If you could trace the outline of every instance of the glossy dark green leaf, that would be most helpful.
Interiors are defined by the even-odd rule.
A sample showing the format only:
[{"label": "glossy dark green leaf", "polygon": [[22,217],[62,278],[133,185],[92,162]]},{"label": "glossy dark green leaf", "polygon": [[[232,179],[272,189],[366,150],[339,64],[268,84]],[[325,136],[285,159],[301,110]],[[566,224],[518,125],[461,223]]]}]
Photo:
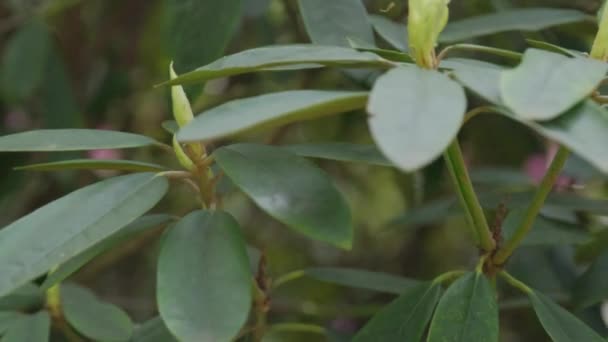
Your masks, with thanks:
[{"label": "glossy dark green leaf", "polygon": [[118,245],[127,241],[134,237],[147,231],[174,220],[173,216],[162,214],[153,214],[140,217],[117,232],[102,241],[97,243],[90,248],[80,253],[59,266],[50,274],[46,278],[41,287],[47,289],[62,281],[71,275],[93,259],[101,254],[110,250]]},{"label": "glossy dark green leaf", "polygon": [[478,16],[457,21],[450,22],[445,29],[440,37],[440,41],[445,43],[452,42],[461,41],[477,37],[507,31],[538,31],[549,27],[588,20],[588,16],[584,13],[575,10],[548,8],[523,8],[519,9],[506,10],[495,13]]},{"label": "glossy dark green leaf", "polygon": [[[538,215],[531,230],[522,242],[521,246],[538,246],[547,245],[551,246],[560,245],[571,245],[580,244],[590,240],[590,234],[580,228],[576,225],[549,219]],[[509,240],[524,218],[525,211],[518,209],[510,212],[503,223],[503,232],[505,240]]]},{"label": "glossy dark green leaf", "polygon": [[[168,188],[167,178],[151,173],[141,173],[112,178],[86,187],[73,192],[40,208],[0,230],[0,296],[7,294],[54,267],[63,263],[111,235],[153,207],[164,195]],[[44,230],[49,230],[44,239],[39,238]]]},{"label": "glossy dark green leaf", "polygon": [[341,268],[309,268],[304,271],[307,276],[324,282],[341,285],[349,287],[358,288],[388,293],[401,294],[410,290],[421,283],[418,281],[390,274],[370,271],[357,269]]},{"label": "glossy dark green leaf", "polygon": [[45,311],[42,311],[35,314],[29,315],[23,315],[14,321],[6,331],[2,339],[2,342],[48,342],[50,337],[50,328],[51,322],[49,314]]},{"label": "glossy dark green leaf", "polygon": [[608,70],[608,64],[588,58],[578,57],[573,58],[542,50],[534,49],[528,49],[525,53],[521,64],[514,69],[503,71],[501,78],[501,97],[506,106],[519,116],[525,119],[536,120],[550,120],[565,112],[590,95],[599,85]]},{"label": "glossy dark green leaf", "polygon": [[207,141],[239,133],[254,128],[263,128],[277,126],[294,121],[315,119],[324,116],[346,112],[364,107],[368,96],[366,92],[321,91],[303,90],[295,90],[265,95],[232,101],[209,110],[197,116],[187,125],[181,128],[177,137],[181,142],[198,141]]},{"label": "glossy dark green leaf", "polygon": [[251,303],[251,292],[252,280],[244,242],[240,232],[238,223],[227,213],[219,211],[195,211],[186,216],[167,232],[162,245],[158,264],[157,283],[157,298],[161,317],[171,332],[181,341],[187,342],[206,341],[229,341],[236,336],[247,319]]},{"label": "glossy dark green leaf", "polygon": [[312,143],[308,144],[287,145],[281,147],[299,156],[306,157],[333,160],[349,162],[358,162],[383,166],[393,166],[378,150],[375,146],[370,145],[343,143]]},{"label": "glossy dark green leaf", "polygon": [[0,298],[0,311],[24,311],[43,306],[44,302],[44,294],[39,287],[31,283],[28,283],[18,288],[6,296]]},{"label": "glossy dark green leaf", "polygon": [[312,42],[316,44],[326,45],[349,46],[347,38],[352,38],[360,40],[372,45],[374,45],[374,37],[371,25],[368,20],[367,12],[361,0],[334,0],[330,1],[322,0],[298,0],[300,13],[308,34]]},{"label": "glossy dark green leaf", "polygon": [[21,26],[5,45],[0,66],[0,89],[2,93],[2,97],[8,102],[17,101],[22,101],[31,96],[36,89],[41,85],[52,44],[50,32],[43,21],[34,17]]},{"label": "glossy dark green leaf", "polygon": [[378,67],[385,68],[390,66],[387,61],[372,53],[360,52],[350,48],[334,46],[325,46],[306,44],[296,44],[292,45],[279,45],[257,48],[226,56],[212,63],[181,75],[177,78],[165,83],[171,85],[202,82],[212,79],[259,71],[283,70],[288,66],[290,70],[316,68],[320,66],[359,67]]},{"label": "glossy dark green leaf", "polygon": [[160,317],[156,317],[145,322],[134,330],[133,336],[130,342],[177,342],[177,340],[170,332]]},{"label": "glossy dark green leaf", "polygon": [[102,149],[109,149],[130,148],[146,146],[158,144],[155,140],[145,136],[130,133],[115,131],[87,129],[43,129],[17,133],[0,137],[0,152],[54,151],[72,151]]},{"label": "glossy dark green leaf", "polygon": [[93,292],[88,289],[72,284],[64,284],[60,286],[61,300],[61,308],[67,322],[77,331],[84,336],[96,341],[119,342],[125,342],[130,340],[133,332],[133,325],[129,316],[120,308],[112,304],[100,301]]},{"label": "glossy dark green leaf", "polygon": [[370,15],[370,20],[376,32],[387,42],[392,46],[397,49],[401,51],[408,51],[408,37],[407,28],[405,25],[394,22],[383,16],[377,15]]},{"label": "glossy dark green leaf", "polygon": [[573,301],[578,308],[584,308],[590,306],[608,299],[608,253],[605,252],[599,256],[582,275],[577,279],[573,291]]},{"label": "glossy dark green leaf", "polygon": [[403,294],[372,317],[370,321],[360,330],[354,338],[352,342],[381,341],[390,342],[413,341],[421,341],[427,325],[432,315],[440,296],[441,290],[439,284],[432,283],[418,284],[418,286]]},{"label": "glossy dark green leaf", "polygon": [[170,55],[174,61],[176,70],[180,72],[190,70],[203,63],[208,63],[221,56],[238,26],[241,18],[242,0],[203,1],[197,0],[166,0],[165,12],[168,22],[168,31],[166,36]]},{"label": "glossy dark green leaf", "polygon": [[[466,108],[466,99],[464,91],[460,85],[437,71],[425,70],[415,67],[396,68],[386,73],[377,80],[371,93],[368,105],[370,131],[380,150],[398,167],[405,171],[412,171],[428,165],[434,160],[439,157],[456,136],[461,126]],[[436,101],[436,97],[440,97],[442,101]]]},{"label": "glossy dark green leaf", "polygon": [[0,311],[0,336],[1,336],[12,326],[14,322],[21,318],[21,314],[17,312],[9,311]]},{"label": "glossy dark green leaf", "polygon": [[483,274],[475,272],[467,274],[454,282],[443,295],[438,305],[429,330],[428,342],[440,341],[444,342],[453,341],[465,342],[474,341],[482,341],[487,342],[498,341],[499,331],[498,308],[496,294],[489,281]]},{"label": "glossy dark green leaf", "polygon": [[538,292],[530,292],[529,296],[536,314],[545,330],[554,342],[570,342],[575,341],[598,342],[604,342],[606,341],[572,314],[554,302],[543,294]]},{"label": "glossy dark green leaf", "polygon": [[26,165],[24,166],[16,167],[15,170],[42,171],[76,170],[114,170],[138,172],[155,172],[166,171],[167,169],[163,166],[151,163],[127,160],[78,159],[76,160],[69,160],[54,162]]},{"label": "glossy dark green leaf", "polygon": [[263,210],[289,227],[311,238],[327,242],[342,248],[350,248],[352,241],[352,219],[346,200],[335,187],[325,173],[303,158],[294,155],[278,147],[247,144],[238,144],[221,148],[214,153],[216,160],[229,178],[255,202]]}]

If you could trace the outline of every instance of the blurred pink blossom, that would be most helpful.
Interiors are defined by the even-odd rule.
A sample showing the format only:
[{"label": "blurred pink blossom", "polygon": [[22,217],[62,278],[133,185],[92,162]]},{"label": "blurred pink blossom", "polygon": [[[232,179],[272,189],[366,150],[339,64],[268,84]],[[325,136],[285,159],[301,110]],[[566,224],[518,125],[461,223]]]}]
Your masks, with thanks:
[{"label": "blurred pink blossom", "polygon": [[[532,180],[535,184],[539,184],[542,180],[552,161],[556,154],[559,146],[551,141],[548,146],[546,153],[539,153],[530,155],[525,162],[524,167],[525,172]],[[560,191],[565,190],[577,182],[574,178],[562,173],[557,180],[555,184],[555,190]]]},{"label": "blurred pink blossom", "polygon": [[[121,150],[111,149],[101,149],[99,150],[92,150],[87,152],[88,158],[93,159],[102,160],[123,159],[123,153]],[[101,177],[110,177],[116,175],[119,171],[111,170],[98,170],[94,173]],[[114,128],[108,124],[97,125],[96,129],[108,130],[112,130]]]}]

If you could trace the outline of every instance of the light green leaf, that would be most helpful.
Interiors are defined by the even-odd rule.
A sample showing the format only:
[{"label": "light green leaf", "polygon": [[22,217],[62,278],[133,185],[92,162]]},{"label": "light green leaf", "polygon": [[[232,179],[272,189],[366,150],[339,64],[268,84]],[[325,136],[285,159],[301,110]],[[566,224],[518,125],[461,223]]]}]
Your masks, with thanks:
[{"label": "light green leaf", "polygon": [[608,299],[608,278],[606,270],[608,270],[608,253],[605,252],[599,256],[582,275],[576,280],[573,290],[573,301],[578,308],[585,308]]},{"label": "light green leaf", "polygon": [[170,332],[160,317],[156,317],[147,321],[135,329],[131,342],[177,342],[177,340]]},{"label": "light green leaf", "polygon": [[604,342],[606,341],[590,328],[573,315],[544,295],[538,292],[530,292],[529,297],[537,316],[545,330],[554,342],[570,342],[574,341],[597,342]]},{"label": "light green leaf", "polygon": [[93,259],[103,253],[108,251],[116,246],[129,240],[134,237],[147,231],[174,220],[173,216],[162,214],[153,214],[140,217],[134,221],[107,238],[63,263],[47,276],[41,287],[46,290],[62,281],[71,275]]},{"label": "light green leaf", "polygon": [[330,1],[322,0],[299,0],[298,2],[303,21],[311,41],[316,44],[326,45],[349,46],[347,38],[352,38],[363,41],[374,46],[374,37],[371,25],[368,20],[367,12],[361,0],[334,0]]},{"label": "light green leaf", "polygon": [[21,313],[9,311],[5,311],[7,312],[0,312],[0,336],[2,336],[17,320],[21,318]]},{"label": "light green leaf", "polygon": [[432,315],[440,296],[441,290],[440,284],[430,283],[424,283],[405,293],[385,307],[372,318],[357,334],[354,338],[353,342],[377,341],[390,342],[413,341],[421,341],[427,325]]},{"label": "light green leaf", "polygon": [[42,129],[17,133],[0,137],[0,152],[55,151],[73,151],[103,149],[116,149],[140,147],[160,144],[156,141],[146,136],[123,132],[105,130],[85,129]]},{"label": "light green leaf", "polygon": [[167,232],[162,245],[158,265],[158,278],[157,297],[160,314],[170,331],[181,341],[187,342],[210,341],[229,341],[233,339],[247,320],[252,298],[251,293],[252,280],[244,242],[240,232],[238,223],[229,215],[220,211],[196,211],[186,216]]},{"label": "light green leaf", "polygon": [[163,166],[145,162],[126,160],[89,159],[78,159],[76,160],[69,160],[54,162],[34,164],[17,167],[14,170],[41,171],[76,170],[114,170],[138,172],[158,172],[168,170]]},{"label": "light green leaf", "polygon": [[281,147],[299,156],[349,162],[358,162],[383,166],[393,166],[378,150],[374,145],[370,145],[343,143],[312,143],[308,144],[287,145]]},{"label": "light green leaf", "polygon": [[42,311],[35,314],[29,315],[23,315],[13,322],[6,332],[1,342],[48,342],[50,337],[50,327],[51,323],[49,315],[46,311]]},{"label": "light green leaf", "polygon": [[382,292],[398,294],[402,294],[419,285],[419,281],[414,280],[394,275],[383,273],[356,269],[323,267],[325,268],[309,268],[304,271],[306,275],[317,280],[349,287],[358,288]]},{"label": "light green leaf", "polygon": [[264,128],[282,125],[293,121],[314,119],[324,116],[346,112],[364,107],[367,100],[367,93],[361,92],[326,91],[297,90],[277,93],[232,101],[209,110],[199,115],[189,124],[181,128],[177,136],[179,141],[184,142],[212,140],[239,133],[254,128]]},{"label": "light green leaf", "polygon": [[408,42],[407,38],[408,34],[406,26],[392,21],[383,16],[377,15],[370,15],[370,20],[376,32],[387,42],[392,46],[398,50],[408,52]]},{"label": "light green leaf", "polygon": [[175,61],[175,69],[180,73],[186,70],[190,70],[201,63],[208,63],[221,56],[238,26],[240,21],[242,8],[242,0],[203,1],[197,0],[165,0],[164,12],[168,23],[168,32],[166,32],[166,40],[171,58]]},{"label": "light green leaf", "polygon": [[327,242],[342,248],[350,248],[352,243],[352,219],[346,200],[331,182],[327,175],[308,161],[292,154],[278,147],[248,144],[238,144],[221,148],[214,153],[216,160],[227,176],[261,208],[271,216],[297,231],[311,238]]},{"label": "light green leaf", "polygon": [[378,48],[352,38],[348,38],[351,47],[358,51],[371,52],[388,60],[392,61],[408,63],[413,63],[414,61],[409,54],[393,50]]},{"label": "light green leaf", "polygon": [[501,78],[501,93],[503,102],[516,114],[525,119],[538,120],[547,120],[552,119],[567,111],[593,92],[599,85],[608,70],[608,64],[591,59],[580,57],[570,58],[563,55],[536,49],[528,49],[525,53],[522,63],[514,69],[503,71]]},{"label": "light green leaf", "polygon": [[357,67],[375,67],[386,68],[391,66],[389,62],[372,53],[360,52],[350,48],[334,46],[323,46],[307,44],[295,44],[293,45],[278,45],[248,50],[224,57],[212,63],[181,75],[177,78],[165,83],[170,85],[202,82],[212,79],[259,71],[283,70],[288,66],[290,70],[316,68],[320,66]]},{"label": "light green leaf", "polygon": [[[591,236],[576,225],[549,219],[542,216],[538,216],[535,221],[532,229],[522,242],[521,246],[541,246],[546,245],[550,246],[561,245],[573,245],[582,243],[590,240]],[[509,240],[521,223],[526,212],[521,209],[517,209],[510,212],[503,223],[503,232],[505,240]]]},{"label": "light green leaf", "polygon": [[575,10],[565,9],[543,8],[525,8],[521,9],[506,10],[495,13],[483,15],[452,22],[448,24],[440,38],[441,42],[447,43],[461,41],[481,36],[508,31],[538,31],[549,27],[588,20],[588,16],[581,12]]},{"label": "light green leaf", "polygon": [[457,341],[461,342],[478,341],[490,342],[499,340],[499,329],[498,308],[496,294],[487,278],[482,273],[474,272],[466,275],[455,281],[447,290],[439,302],[429,330],[428,342],[440,341],[445,342]]},{"label": "light green leaf", "polygon": [[27,283],[13,291],[8,295],[0,298],[0,310],[5,311],[26,311],[43,306],[44,302],[44,295],[39,287],[31,283]]},{"label": "light green leaf", "polygon": [[500,87],[500,80],[503,68],[497,65],[486,63],[461,63],[459,59],[449,59],[441,63],[441,66],[450,67],[456,80],[464,86],[482,98],[493,104],[502,105],[502,101]]},{"label": "light green leaf", "polygon": [[5,45],[0,66],[0,89],[2,93],[2,97],[8,102],[18,102],[26,100],[41,85],[52,45],[50,33],[44,22],[38,18],[32,18],[16,31],[16,32]]},{"label": "light green leaf", "polygon": [[[142,173],[113,178],[91,185],[73,192],[40,208],[11,224],[0,231],[0,296],[5,295],[56,266],[63,263],[111,235],[153,207],[166,193],[168,186],[167,179],[152,173]],[[44,230],[49,230],[43,239],[39,238]]]},{"label": "light green leaf", "polygon": [[425,70],[415,67],[396,68],[388,72],[377,80],[371,93],[368,105],[370,131],[380,150],[398,167],[405,171],[412,171],[428,165],[434,160],[439,157],[456,136],[461,126],[466,108],[466,99],[464,91],[460,85],[437,71]]},{"label": "light green leaf", "polygon": [[121,309],[114,305],[100,301],[91,290],[72,284],[64,284],[60,286],[61,302],[61,307],[65,318],[72,327],[81,334],[95,341],[120,342],[124,342],[129,341],[133,332],[133,325],[129,316]]}]

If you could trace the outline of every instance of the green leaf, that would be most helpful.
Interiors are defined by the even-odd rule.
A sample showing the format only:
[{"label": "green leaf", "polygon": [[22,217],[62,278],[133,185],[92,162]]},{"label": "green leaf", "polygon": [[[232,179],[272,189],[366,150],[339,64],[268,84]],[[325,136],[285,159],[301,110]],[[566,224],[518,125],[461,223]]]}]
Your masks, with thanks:
[{"label": "green leaf", "polygon": [[35,314],[20,316],[17,320],[13,321],[11,325],[7,330],[1,342],[48,342],[50,337],[50,327],[51,323],[49,315],[46,311],[42,311]]},{"label": "green leaf", "polygon": [[309,144],[286,145],[281,147],[299,156],[349,162],[358,162],[375,165],[386,166],[393,166],[378,150],[374,145],[370,145],[343,143],[311,143]]},{"label": "green leaf", "polygon": [[441,63],[442,67],[447,65],[451,68],[454,76],[457,81],[477,95],[493,104],[502,105],[502,101],[500,87],[500,80],[503,68],[500,66],[488,63],[459,63],[460,59],[449,59]]},{"label": "green leaf", "polygon": [[588,261],[592,261],[599,257],[604,251],[608,250],[608,228],[603,228],[593,234],[593,239],[587,243],[583,245],[579,246],[576,252],[576,260],[582,262]]},{"label": "green leaf", "polygon": [[43,293],[39,287],[31,283],[29,283],[20,287],[13,291],[8,295],[0,298],[0,310],[5,311],[5,310],[12,311],[25,311],[37,308],[42,307],[44,303]]},{"label": "green leaf", "polygon": [[460,341],[464,342],[473,341],[498,341],[499,335],[499,329],[498,308],[496,294],[487,278],[482,273],[474,272],[466,275],[455,281],[447,290],[440,301],[430,327],[428,342],[443,341]]},{"label": "green leaf", "polygon": [[440,37],[440,41],[446,43],[461,41],[481,36],[508,31],[537,31],[554,26],[578,22],[588,20],[588,16],[584,13],[575,10],[565,9],[541,8],[526,8],[524,9],[515,9],[502,11],[495,13],[477,16],[449,23]]},{"label": "green leaf", "polygon": [[369,124],[372,135],[380,149],[395,165],[405,171],[412,171],[428,165],[434,160],[439,157],[456,136],[463,120],[466,107],[466,99],[464,91],[460,85],[437,71],[425,70],[415,67],[396,68],[386,73],[377,80],[371,93],[368,105],[368,112],[370,113]]},{"label": "green leaf", "polygon": [[608,277],[606,273],[608,269],[608,253],[604,252],[590,266],[576,281],[573,290],[573,301],[579,309],[587,307],[596,304],[605,300],[608,298]]},{"label": "green leaf", "polygon": [[[590,240],[590,235],[576,225],[549,219],[542,216],[538,216],[535,221],[532,229],[522,242],[521,246],[540,246],[547,245],[551,246],[560,245],[573,245],[582,243]],[[525,210],[517,209],[510,212],[503,223],[503,232],[505,240],[509,240],[521,223],[525,214]]]},{"label": "green leaf", "polygon": [[114,305],[100,301],[93,292],[88,289],[72,284],[63,284],[60,289],[61,297],[61,308],[66,320],[73,328],[86,337],[96,341],[119,342],[129,341],[133,332],[133,325],[129,316],[121,309]]},{"label": "green leaf", "polygon": [[156,317],[147,321],[135,329],[132,337],[131,342],[177,342],[177,340],[170,332],[160,317]]},{"label": "green leaf", "polygon": [[276,126],[295,121],[315,119],[319,117],[351,111],[365,106],[367,99],[367,93],[361,92],[325,91],[295,90],[265,95],[232,101],[209,110],[197,116],[187,125],[181,128],[177,136],[179,141],[183,142],[212,140],[239,133],[254,128],[264,128]]},{"label": "green leaf", "polygon": [[138,172],[155,172],[166,171],[167,169],[163,166],[151,163],[127,160],[76,159],[78,160],[70,160],[54,162],[34,164],[17,167],[14,170],[43,171],[74,170],[114,170]]},{"label": "green leaf", "polygon": [[311,238],[327,242],[342,248],[350,248],[352,243],[352,219],[346,200],[331,182],[327,175],[308,161],[292,154],[278,147],[248,144],[237,144],[221,148],[214,153],[216,160],[227,176],[263,210],[276,219],[293,229]]},{"label": "green leaf", "polygon": [[598,87],[608,70],[608,64],[588,58],[570,58],[563,55],[536,49],[528,49],[525,53],[522,63],[514,69],[503,71],[501,79],[501,93],[503,102],[516,114],[525,119],[536,120],[550,120],[565,112],[590,95]]},{"label": "green leaf", "polygon": [[353,342],[377,341],[390,342],[413,341],[421,341],[427,325],[432,315],[440,296],[441,290],[440,284],[430,283],[424,283],[405,293],[384,308],[372,317],[370,321],[360,330],[354,338]]},{"label": "green leaf", "polygon": [[219,211],[196,211],[186,216],[167,232],[162,245],[158,264],[157,297],[160,314],[170,331],[181,341],[187,342],[204,341],[228,341],[235,337],[247,320],[252,298],[251,293],[252,280],[244,242],[240,233],[238,224],[229,214]]},{"label": "green leaf", "polygon": [[21,318],[21,314],[17,312],[1,312],[0,310],[0,336],[2,336],[17,320]]},{"label": "green leaf", "polygon": [[414,280],[394,275],[383,273],[356,269],[323,267],[325,268],[309,268],[304,271],[306,275],[317,280],[329,283],[351,287],[389,293],[400,294],[404,293],[419,285],[419,281]]},{"label": "green leaf", "polygon": [[408,52],[408,42],[407,37],[408,35],[406,26],[392,21],[383,16],[377,15],[370,15],[370,20],[376,32],[387,42],[392,46],[398,50]]},{"label": "green leaf", "polygon": [[117,232],[63,263],[47,276],[41,287],[46,290],[62,281],[77,271],[83,266],[99,255],[110,250],[115,247],[151,229],[167,223],[175,219],[172,216],[163,214],[153,214],[140,217]]},{"label": "green leaf", "polygon": [[414,63],[414,61],[409,54],[393,50],[384,49],[375,47],[364,42],[359,41],[355,39],[350,38],[348,39],[350,46],[358,51],[371,52],[388,60],[392,61],[408,63]]},{"label": "green leaf", "polygon": [[17,152],[40,151],[73,151],[103,149],[112,149],[140,147],[160,144],[156,141],[146,136],[123,132],[105,130],[83,129],[42,129],[12,134],[0,137],[0,152]]},{"label": "green leaf", "polygon": [[[153,207],[166,193],[168,186],[167,178],[151,173],[142,173],[113,178],[91,185],[73,192],[40,208],[11,224],[0,231],[0,296],[5,295],[56,266],[63,263],[111,235]],[[48,234],[41,240],[40,234],[47,230]]]},{"label": "green leaf", "polygon": [[295,44],[293,45],[279,45],[257,48],[226,56],[212,63],[181,75],[175,79],[164,83],[170,85],[196,83],[218,78],[259,71],[283,70],[286,66],[291,70],[316,68],[320,66],[359,67],[374,67],[387,68],[391,64],[374,54],[365,52],[359,52],[350,48],[334,46],[322,46],[306,44]]},{"label": "green leaf", "polygon": [[301,15],[308,34],[313,43],[321,45],[326,45],[349,46],[348,38],[352,38],[363,41],[374,46],[374,37],[372,28],[369,22],[366,10],[361,0],[334,0],[330,1],[322,0],[299,0],[298,2]]},{"label": "green leaf", "polygon": [[606,341],[590,328],[573,315],[544,295],[538,292],[530,292],[529,297],[539,320],[546,331],[554,342],[570,342],[574,341],[597,342],[604,342]]},{"label": "green leaf", "polygon": [[4,99],[8,102],[20,102],[25,100],[33,94],[34,92],[42,83],[46,65],[52,46],[50,33],[44,22],[38,18],[33,18],[27,22],[16,32],[4,46],[3,56],[0,66],[0,88]]},{"label": "green leaf", "polygon": [[176,121],[172,120],[166,120],[161,123],[162,128],[168,133],[169,133],[172,135],[176,134],[178,132],[179,128],[179,127]]},{"label": "green leaf", "polygon": [[531,46],[535,48],[561,54],[568,57],[580,57],[584,55],[576,51],[570,50],[557,45],[542,41],[535,40],[531,39],[526,39],[526,42]]},{"label": "green leaf", "polygon": [[197,0],[166,0],[165,14],[168,22],[168,30],[166,38],[171,57],[175,62],[176,71],[181,72],[192,69],[201,63],[208,63],[221,56],[238,26],[241,18],[242,0],[203,1]]}]

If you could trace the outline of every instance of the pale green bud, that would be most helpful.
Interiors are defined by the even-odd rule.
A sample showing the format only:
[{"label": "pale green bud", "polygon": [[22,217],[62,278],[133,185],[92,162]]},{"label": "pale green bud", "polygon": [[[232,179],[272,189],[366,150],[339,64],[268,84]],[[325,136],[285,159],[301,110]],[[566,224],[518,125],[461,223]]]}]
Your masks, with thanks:
[{"label": "pale green bud", "polygon": [[196,169],[195,165],[185,152],[179,142],[177,141],[176,136],[173,136],[173,148],[177,159],[180,164],[186,169],[190,171],[192,171]]},{"label": "pale green bud", "polygon": [[445,27],[448,21],[449,13],[448,5],[451,0],[409,0],[408,33],[410,53],[419,65],[426,68],[435,68],[435,48],[439,35]]},{"label": "pale green bud", "polygon": [[595,39],[591,53],[591,57],[599,60],[608,61],[608,6],[606,5],[608,2],[606,0],[598,13],[598,19],[599,29]]},{"label": "pale green bud", "polygon": [[[176,86],[171,86],[172,108],[174,117],[179,127],[183,127],[193,119],[193,113],[189,101],[183,88],[180,84]],[[170,65],[170,79],[175,79],[177,76],[173,68],[173,62]]]}]

